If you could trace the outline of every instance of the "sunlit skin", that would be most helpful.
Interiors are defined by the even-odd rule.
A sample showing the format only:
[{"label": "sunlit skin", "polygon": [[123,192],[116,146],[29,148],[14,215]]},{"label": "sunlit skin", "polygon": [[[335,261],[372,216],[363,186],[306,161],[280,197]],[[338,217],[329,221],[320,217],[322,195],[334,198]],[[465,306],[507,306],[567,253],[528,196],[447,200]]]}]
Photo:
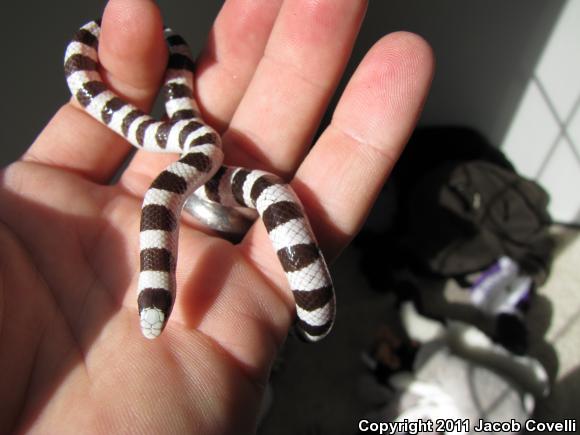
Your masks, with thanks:
[{"label": "sunlit skin", "polygon": [[[160,338],[150,341],[141,337],[136,302],[140,203],[152,179],[175,157],[138,152],[117,183],[109,183],[130,150],[128,144],[69,101],[55,115],[21,159],[0,172],[0,401],[0,432],[75,433],[252,433],[270,366],[296,314],[292,296],[262,224],[257,223],[237,246],[203,232],[191,219],[185,218],[181,229],[177,275],[178,296],[169,324]],[[427,94],[433,70],[433,57],[429,46],[419,37],[405,32],[387,35],[370,48],[344,91],[330,124],[310,150],[312,139],[349,56],[367,4],[361,0],[295,0],[279,1],[226,0],[198,62],[195,93],[205,118],[222,133],[227,164],[270,170],[289,180],[305,206],[324,253],[331,261],[358,231],[414,127]],[[152,0],[110,0],[104,11],[99,55],[108,86],[145,111],[151,106],[163,75],[167,51],[162,33],[162,17]],[[81,23],[71,23],[71,34]]]}]

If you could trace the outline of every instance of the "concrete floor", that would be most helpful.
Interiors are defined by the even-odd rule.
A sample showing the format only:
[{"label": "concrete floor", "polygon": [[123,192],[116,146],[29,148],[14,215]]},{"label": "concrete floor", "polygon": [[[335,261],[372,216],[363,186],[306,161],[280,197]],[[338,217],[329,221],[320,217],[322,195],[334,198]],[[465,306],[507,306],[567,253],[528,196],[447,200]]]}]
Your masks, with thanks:
[{"label": "concrete floor", "polygon": [[[538,292],[549,304],[532,304],[529,324],[536,341],[532,343],[530,353],[542,361],[554,379],[554,384],[552,394],[537,404],[537,417],[546,420],[557,420],[565,418],[580,418],[580,231],[560,227],[553,230],[558,244],[558,249],[550,276],[545,285]],[[544,340],[540,339],[543,330]]]},{"label": "concrete floor", "polygon": [[[365,392],[360,391],[365,370],[360,358],[361,352],[368,347],[377,325],[397,316],[393,306],[393,295],[374,292],[358,269],[360,254],[355,247],[348,248],[333,267],[338,297],[338,317],[335,331],[324,342],[314,345],[305,345],[290,336],[272,376],[273,403],[259,430],[260,435],[298,435],[355,434],[359,419],[369,410],[369,402],[361,399]],[[559,246],[551,274],[545,285],[540,289],[528,315],[530,332],[530,354],[542,362],[553,382],[552,392],[547,398],[539,400],[536,405],[535,418],[546,421],[558,421],[568,418],[580,418],[580,278],[580,231],[556,227],[553,232]]]}]

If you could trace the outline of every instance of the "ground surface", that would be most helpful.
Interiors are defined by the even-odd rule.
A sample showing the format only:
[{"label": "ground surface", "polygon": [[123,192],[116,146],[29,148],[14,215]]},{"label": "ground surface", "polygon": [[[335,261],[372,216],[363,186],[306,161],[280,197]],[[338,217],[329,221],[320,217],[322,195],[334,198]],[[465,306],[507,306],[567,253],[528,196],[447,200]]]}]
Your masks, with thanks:
[{"label": "ground surface", "polygon": [[[360,358],[361,351],[368,346],[378,324],[388,322],[395,314],[392,295],[373,292],[359,270],[360,255],[356,248],[350,247],[333,267],[338,297],[338,320],[333,334],[321,344],[305,345],[290,337],[272,378],[273,403],[259,431],[259,435],[327,435],[355,434],[358,420],[369,410],[369,403],[361,399],[361,378],[366,372]],[[541,288],[529,314],[529,324],[532,338],[530,353],[542,362],[553,380],[553,389],[551,395],[537,403],[536,418],[543,420],[557,421],[567,418],[580,418],[580,232],[556,227],[554,231],[558,246],[557,256],[547,283]]]}]

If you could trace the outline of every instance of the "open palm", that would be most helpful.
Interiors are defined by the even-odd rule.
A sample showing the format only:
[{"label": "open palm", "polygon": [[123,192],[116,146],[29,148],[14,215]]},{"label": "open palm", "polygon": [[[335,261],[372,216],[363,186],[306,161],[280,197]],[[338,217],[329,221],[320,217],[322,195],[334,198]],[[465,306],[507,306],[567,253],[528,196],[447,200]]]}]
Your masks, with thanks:
[{"label": "open palm", "polygon": [[[84,432],[215,433],[247,433],[254,430],[262,391],[272,361],[294,317],[293,299],[262,224],[257,222],[238,246],[205,233],[187,218],[181,228],[177,277],[178,294],[171,319],[162,337],[152,342],[141,337],[136,304],[140,204],[148,185],[172,158],[138,152],[116,184],[109,183],[130,151],[129,145],[70,102],[59,111],[23,157],[0,173],[0,400],[0,432],[80,433]],[[304,203],[324,253],[332,259],[356,233],[413,128],[428,89],[432,70],[432,53],[420,38],[403,32],[384,37],[371,48],[348,85],[328,127],[311,150],[310,142],[346,63],[364,13],[365,2],[346,0],[296,0],[258,2],[227,0],[217,18],[208,44],[197,63],[196,96],[206,120],[222,133],[227,163],[269,170],[289,179]],[[108,86],[143,110],[150,108],[163,75],[166,57],[160,14],[152,0],[110,0],[104,14],[99,54]]]}]

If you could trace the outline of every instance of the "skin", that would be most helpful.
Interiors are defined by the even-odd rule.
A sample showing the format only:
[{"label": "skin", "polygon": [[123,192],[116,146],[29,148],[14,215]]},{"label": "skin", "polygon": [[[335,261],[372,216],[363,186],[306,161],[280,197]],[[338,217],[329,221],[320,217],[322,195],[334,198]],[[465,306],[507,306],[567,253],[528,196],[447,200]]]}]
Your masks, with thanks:
[{"label": "skin", "polygon": [[[141,337],[136,304],[140,202],[151,180],[175,157],[138,152],[117,183],[109,182],[131,149],[128,144],[69,101],[56,114],[22,158],[0,172],[0,399],[0,432],[75,433],[253,433],[259,404],[272,362],[294,318],[293,300],[262,223],[256,223],[239,246],[206,234],[185,217],[181,230],[177,276],[178,294],[173,314],[163,335],[152,342]],[[311,140],[348,59],[367,4],[362,0],[296,0],[276,1],[228,0],[217,18],[207,45],[198,62],[195,93],[205,118],[223,134],[227,163],[270,170],[289,179],[306,208],[326,258],[333,259],[358,231],[416,123],[431,81],[434,60],[429,46],[416,35],[401,32],[385,36],[370,49],[344,91],[331,122],[310,150]],[[145,110],[149,109],[162,79],[167,52],[161,31],[162,18],[154,2],[148,0],[109,0],[104,13],[99,54],[105,79],[114,91]]]}]

